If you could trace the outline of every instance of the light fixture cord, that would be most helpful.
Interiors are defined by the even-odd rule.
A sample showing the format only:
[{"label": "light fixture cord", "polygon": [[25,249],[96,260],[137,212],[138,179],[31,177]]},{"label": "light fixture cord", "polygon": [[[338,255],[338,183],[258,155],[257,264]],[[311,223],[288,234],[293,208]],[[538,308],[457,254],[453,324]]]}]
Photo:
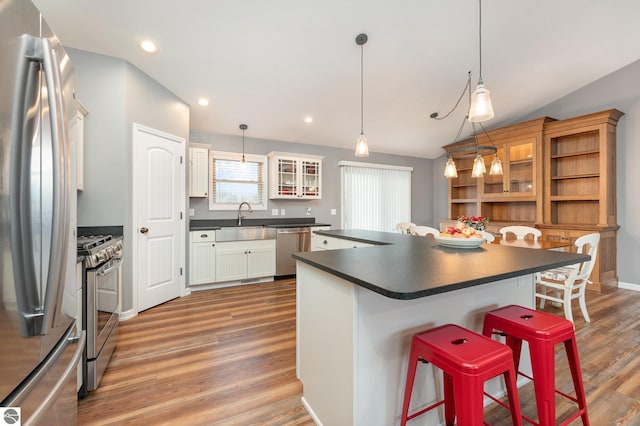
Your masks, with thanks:
[{"label": "light fixture cord", "polygon": [[478,84],[483,84],[482,71],[482,0],[479,0],[479,79]]},{"label": "light fixture cord", "polygon": [[471,94],[470,90],[471,84],[471,71],[469,71],[468,74],[468,79],[466,84],[463,90],[458,99],[453,107],[448,113],[441,117],[437,116],[437,113],[432,114],[431,117],[432,118],[437,120],[441,120],[445,119],[454,112],[459,105],[461,101],[468,89],[469,89],[469,105],[470,103],[470,98]]},{"label": "light fixture cord", "polygon": [[242,161],[244,164],[245,160],[245,131],[243,128],[242,133],[243,131],[242,138],[243,146],[242,150],[243,152],[242,157]]},{"label": "light fixture cord", "polygon": [[363,127],[363,118],[364,114],[363,99],[363,86],[364,88],[363,79],[363,48],[364,44],[361,44],[361,96],[361,134],[364,134]]}]

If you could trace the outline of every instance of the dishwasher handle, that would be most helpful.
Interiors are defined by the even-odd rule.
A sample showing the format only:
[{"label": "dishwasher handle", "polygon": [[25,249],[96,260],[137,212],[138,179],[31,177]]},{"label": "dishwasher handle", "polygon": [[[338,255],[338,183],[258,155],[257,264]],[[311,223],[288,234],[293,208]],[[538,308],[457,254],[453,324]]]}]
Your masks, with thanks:
[{"label": "dishwasher handle", "polygon": [[310,228],[304,228],[302,229],[281,229],[277,231],[277,234],[310,234],[311,231]]}]

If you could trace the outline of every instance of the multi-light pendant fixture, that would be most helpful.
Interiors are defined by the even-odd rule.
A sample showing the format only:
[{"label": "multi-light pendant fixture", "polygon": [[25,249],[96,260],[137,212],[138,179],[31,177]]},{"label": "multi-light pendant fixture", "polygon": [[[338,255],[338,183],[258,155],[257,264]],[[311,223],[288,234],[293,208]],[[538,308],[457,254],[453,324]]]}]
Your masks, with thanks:
[{"label": "multi-light pendant fixture", "polygon": [[[452,109],[442,117],[438,117],[438,112],[432,113],[430,117],[439,120],[447,118],[458,106],[463,97],[468,93],[469,104],[467,113],[462,122],[453,145],[458,142],[464,126],[467,121],[471,122],[475,145],[464,144],[447,149],[448,157],[445,167],[444,176],[448,178],[458,177],[454,156],[467,157],[475,154],[471,175],[474,179],[481,177],[487,172],[483,156],[488,155],[494,155],[489,171],[489,175],[503,175],[502,163],[488,133],[481,123],[494,117],[494,113],[490,97],[490,92],[485,88],[482,76],[482,0],[478,0],[479,4],[479,80],[475,91],[471,94],[471,72],[469,72],[467,82],[462,93]],[[491,145],[479,145],[478,140],[478,134],[475,123],[478,123]]]}]

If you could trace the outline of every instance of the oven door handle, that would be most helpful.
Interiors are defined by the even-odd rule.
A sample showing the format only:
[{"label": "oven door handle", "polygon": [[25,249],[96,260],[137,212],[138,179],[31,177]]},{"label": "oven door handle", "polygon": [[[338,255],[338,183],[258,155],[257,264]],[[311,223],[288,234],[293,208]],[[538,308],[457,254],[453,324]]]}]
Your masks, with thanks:
[{"label": "oven door handle", "polygon": [[[114,259],[113,263],[108,267],[107,268],[102,270],[102,269],[96,272],[96,276],[103,276],[107,275],[120,266],[121,262],[122,261],[118,259]],[[106,265],[104,266],[109,266],[107,265]]]}]

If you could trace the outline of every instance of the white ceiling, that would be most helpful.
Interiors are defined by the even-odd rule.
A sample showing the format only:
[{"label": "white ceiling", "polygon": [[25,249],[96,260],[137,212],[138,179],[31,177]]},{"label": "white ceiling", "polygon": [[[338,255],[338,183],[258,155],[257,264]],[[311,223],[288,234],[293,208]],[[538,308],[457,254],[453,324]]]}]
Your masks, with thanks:
[{"label": "white ceiling", "polygon": [[[191,105],[191,130],[240,135],[239,123],[249,124],[245,136],[353,149],[360,130],[360,49],[354,38],[364,31],[370,38],[364,49],[364,129],[371,151],[434,158],[442,154],[442,145],[452,142],[465,113],[461,107],[448,120],[438,121],[428,118],[431,112],[445,113],[456,101],[471,70],[475,87],[478,74],[478,2],[474,0],[146,0],[34,0],[64,45],[128,60]],[[483,1],[483,76],[486,87],[491,91],[496,117],[484,124],[488,128],[510,122],[640,58],[638,43],[640,39],[640,2],[636,0],[539,0],[533,1],[487,0]],[[146,37],[154,40],[160,49],[153,55],[144,54],[136,44]],[[211,99],[208,108],[197,105],[200,96]],[[306,114],[315,117],[311,126],[302,122]]]}]

